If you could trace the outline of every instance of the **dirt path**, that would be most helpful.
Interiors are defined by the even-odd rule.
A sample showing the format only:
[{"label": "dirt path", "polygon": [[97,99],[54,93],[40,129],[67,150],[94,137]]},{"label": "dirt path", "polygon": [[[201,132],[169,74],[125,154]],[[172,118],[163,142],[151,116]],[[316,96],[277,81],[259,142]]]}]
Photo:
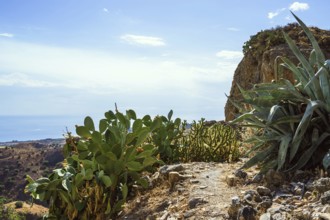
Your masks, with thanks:
[{"label": "dirt path", "polygon": [[129,201],[124,211],[121,215],[120,219],[147,219],[151,220],[156,219],[166,220],[183,219],[215,219],[227,219],[227,211],[232,197],[241,194],[241,191],[252,189],[252,186],[241,186],[243,185],[229,187],[226,181],[226,177],[232,175],[232,173],[242,165],[242,161],[234,164],[222,163],[207,163],[202,162],[198,163],[182,164],[183,170],[179,171],[181,175],[181,180],[175,183],[171,189],[170,184],[166,178],[154,188],[136,196],[134,199]]}]

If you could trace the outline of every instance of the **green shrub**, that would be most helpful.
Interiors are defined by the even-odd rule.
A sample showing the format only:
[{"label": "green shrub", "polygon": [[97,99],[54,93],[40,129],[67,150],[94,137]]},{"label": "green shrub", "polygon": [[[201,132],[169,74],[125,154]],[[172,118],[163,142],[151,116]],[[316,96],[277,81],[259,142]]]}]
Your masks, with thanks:
[{"label": "green shrub", "polygon": [[181,118],[176,118],[173,122],[172,118],[173,112],[171,109],[167,117],[163,116],[158,116],[153,120],[148,116],[143,119],[144,124],[155,127],[151,133],[151,136],[146,140],[150,143],[154,144],[157,148],[155,152],[156,155],[159,155],[160,159],[166,163],[172,163],[180,161],[179,144],[180,139],[182,138],[185,127],[181,122]]},{"label": "green shrub", "polygon": [[22,214],[18,213],[12,208],[11,207],[5,208],[5,206],[0,204],[0,219],[11,220],[24,220],[26,219],[24,215]]},{"label": "green shrub", "polygon": [[204,119],[202,119],[197,123],[195,120],[193,123],[190,130],[185,132],[185,134],[180,140],[181,146],[179,150],[180,160],[184,162],[199,161],[209,162],[212,161],[214,162],[235,161],[239,158],[238,137],[237,133],[233,127],[227,124],[223,123],[216,123],[210,126],[206,124]]},{"label": "green shrub", "polygon": [[[281,66],[290,70],[294,75],[297,83],[293,84],[289,80],[281,79],[273,83],[256,84],[250,91],[241,90],[243,97],[243,103],[252,106],[249,110],[243,110],[243,114],[233,121],[235,122],[241,122],[248,127],[254,128],[256,134],[250,141],[255,144],[249,153],[256,153],[244,166],[246,168],[259,163],[262,167],[261,173],[271,168],[279,170],[292,171],[299,169],[320,165],[324,157],[324,167],[328,169],[329,163],[328,152],[330,144],[330,127],[329,123],[330,109],[330,60],[325,61],[324,56],[314,37],[306,26],[299,18],[294,15],[312,44],[313,50],[310,55],[309,60],[305,58],[288,35],[284,33],[284,37],[292,51],[300,62],[297,67],[290,60],[284,57],[279,58],[284,62]],[[238,103],[236,107],[240,107]]]},{"label": "green shrub", "polygon": [[17,209],[18,208],[22,208],[23,206],[23,202],[22,201],[18,201],[16,202],[15,203],[15,208]]},{"label": "green shrub", "polygon": [[29,183],[24,190],[34,198],[49,203],[49,217],[75,219],[106,219],[115,216],[117,212],[121,210],[124,203],[125,203],[128,192],[133,184],[139,184],[147,188],[148,182],[143,178],[141,178],[141,173],[149,167],[160,162],[154,155],[156,147],[145,141],[152,131],[158,127],[158,122],[146,123],[145,117],[139,120],[133,110],[128,110],[125,115],[117,111],[115,113],[111,111],[105,113],[105,118],[100,120],[98,130],[95,129],[94,122],[90,117],[86,117],[84,121],[84,126],[76,126],[76,132],[80,138],[75,138],[68,134],[67,142],[64,147],[65,164],[63,168],[54,170],[52,174],[47,178],[42,178],[35,180],[28,176],[27,179]]}]

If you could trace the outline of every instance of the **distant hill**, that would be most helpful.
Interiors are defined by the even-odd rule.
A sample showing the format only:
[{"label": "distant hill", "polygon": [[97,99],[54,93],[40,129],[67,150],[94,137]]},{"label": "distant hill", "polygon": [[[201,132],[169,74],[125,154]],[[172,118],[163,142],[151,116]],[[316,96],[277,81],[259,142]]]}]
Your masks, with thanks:
[{"label": "distant hill", "polygon": [[28,174],[34,178],[38,178],[42,176],[45,176],[51,173],[53,169],[61,167],[61,163],[64,158],[62,152],[62,147],[65,139],[48,139],[44,140],[25,142],[9,142],[0,144],[0,196],[13,200],[21,200],[25,201],[31,198],[23,192],[26,184],[25,175]]}]

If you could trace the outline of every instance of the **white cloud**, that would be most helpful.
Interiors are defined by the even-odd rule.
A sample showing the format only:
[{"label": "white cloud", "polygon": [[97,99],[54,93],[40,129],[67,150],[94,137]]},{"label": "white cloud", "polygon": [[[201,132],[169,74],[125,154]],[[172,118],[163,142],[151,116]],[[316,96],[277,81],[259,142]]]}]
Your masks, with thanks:
[{"label": "white cloud", "polygon": [[[212,115],[221,119],[223,103],[219,94],[228,93],[234,71],[239,61],[233,58],[241,57],[234,51],[222,51],[218,54],[221,59],[214,56],[202,62],[199,56],[187,55],[184,59],[176,58],[175,60],[165,56],[153,57],[134,57],[128,54],[123,56],[107,52],[56,47],[13,41],[0,41],[0,88],[2,92],[2,100],[6,100],[5,106],[34,106],[27,108],[12,107],[0,109],[0,114],[8,114],[17,108],[16,114],[89,114],[88,112],[101,114],[116,102],[122,110],[126,108],[133,108],[140,114],[165,114],[172,108],[178,116],[189,120]],[[206,110],[203,106],[212,106],[211,110]],[[11,94],[14,88],[16,93]],[[156,109],[150,110],[153,106]],[[27,89],[27,87],[37,89]],[[67,106],[72,106],[68,110]]]},{"label": "white cloud", "polygon": [[154,47],[160,46],[164,46],[166,45],[163,39],[158,37],[145,36],[137,35],[135,35],[127,34],[120,37],[120,38],[125,41],[131,44],[145,45],[150,46],[156,46]]},{"label": "white cloud", "polygon": [[103,8],[103,10],[106,14],[107,13],[109,12],[107,8]]},{"label": "white cloud", "polygon": [[280,13],[277,12],[269,12],[268,14],[268,18],[271,19],[275,17]]},{"label": "white cloud", "polygon": [[[0,42],[0,48],[2,48],[2,53],[0,53],[0,72],[8,74],[0,74],[0,85],[14,85],[34,87],[42,87],[53,86],[69,88],[83,89],[87,88],[90,91],[109,93],[138,90],[147,90],[160,88],[167,84],[182,89],[190,89],[199,83],[194,79],[202,73],[207,73],[207,79],[219,81],[223,81],[228,80],[228,72],[220,72],[215,59],[213,64],[207,64],[208,68],[200,67],[193,62],[187,63],[179,60],[173,61],[166,57],[155,58],[145,57],[143,59],[127,56],[123,57],[98,51],[83,50],[53,47],[33,44],[13,42]],[[220,51],[217,56],[227,59],[233,59],[241,57],[241,52],[229,51]],[[232,68],[236,67],[237,63],[233,63]]]},{"label": "white cloud", "polygon": [[240,30],[239,29],[234,27],[230,27],[228,28],[227,29],[227,30],[236,32]]},{"label": "white cloud", "polygon": [[10,38],[14,37],[14,35],[10,33],[0,33],[0,37],[6,37]]},{"label": "white cloud", "polygon": [[222,50],[216,53],[217,58],[218,57],[226,59],[241,59],[243,57],[243,53],[240,51],[234,51],[226,50]]},{"label": "white cloud", "polygon": [[31,79],[27,74],[21,73],[9,73],[11,74],[0,75],[0,86],[12,86],[16,85],[26,87],[50,87],[59,86],[54,83],[48,81],[36,80]]},{"label": "white cloud", "polygon": [[280,9],[279,9],[273,12],[269,12],[267,17],[270,19],[272,19],[277,16],[281,13],[286,10],[286,8],[282,8]]},{"label": "white cloud", "polygon": [[289,7],[290,10],[295,11],[301,11],[308,10],[309,8],[309,7],[308,3],[307,3],[296,2],[292,3]]}]

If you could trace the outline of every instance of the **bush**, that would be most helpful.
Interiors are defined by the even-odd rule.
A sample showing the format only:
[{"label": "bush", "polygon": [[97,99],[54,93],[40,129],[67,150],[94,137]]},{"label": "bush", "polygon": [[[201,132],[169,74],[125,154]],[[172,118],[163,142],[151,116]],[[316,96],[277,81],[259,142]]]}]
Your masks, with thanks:
[{"label": "bush", "polygon": [[222,162],[226,161],[228,162],[237,161],[240,155],[239,150],[239,146],[238,135],[236,131],[233,127],[228,124],[220,122],[214,124],[210,126],[206,124],[204,119],[201,119],[198,123],[194,121],[190,129],[180,140],[181,145],[179,149],[180,161],[187,162],[196,161],[211,162]]},{"label": "bush", "polygon": [[18,201],[16,202],[15,203],[15,208],[17,209],[18,208],[22,208],[23,206],[23,202],[22,201]]},{"label": "bush", "polygon": [[[142,177],[142,172],[153,170],[155,166],[163,163],[159,158],[167,162],[176,162],[183,158],[187,160],[191,159],[183,149],[183,143],[194,143],[184,137],[185,125],[179,118],[172,120],[173,110],[166,116],[158,116],[153,119],[148,115],[138,119],[134,110],[128,110],[125,115],[117,111],[115,112],[109,111],[105,113],[105,118],[100,120],[97,130],[91,117],[86,117],[83,126],[76,126],[77,137],[73,137],[69,132],[63,149],[65,157],[62,168],[54,170],[47,178],[43,177],[36,180],[27,175],[28,183],[24,190],[34,198],[49,203],[49,217],[75,219],[103,219],[114,218],[126,201],[127,196],[133,185],[149,186],[147,180]],[[213,159],[217,156],[222,155],[221,160],[225,160],[230,157],[235,158],[237,152],[233,150],[236,145],[229,140],[235,132],[224,127],[215,126],[207,130],[207,138],[216,139],[213,141],[203,140],[211,146],[208,155],[214,154]],[[193,154],[198,157],[202,154]],[[225,138],[221,138],[223,134]]]},{"label": "bush", "polygon": [[256,154],[243,166],[246,168],[259,163],[262,167],[261,172],[265,172],[269,169],[273,169],[291,171],[321,165],[323,160],[323,164],[326,170],[330,164],[330,154],[328,154],[330,143],[330,65],[330,60],[325,61],[324,56],[314,37],[306,26],[299,18],[294,15],[311,42],[313,48],[308,61],[302,54],[288,35],[284,33],[284,37],[292,51],[300,62],[298,66],[294,65],[289,59],[282,57],[283,62],[282,67],[289,69],[294,75],[297,82],[293,85],[289,80],[281,79],[273,83],[256,84],[250,91],[241,90],[245,104],[250,105],[251,109],[246,111],[242,107],[243,114],[233,121],[235,122],[243,122],[243,125],[256,129],[256,134],[251,140],[255,145],[250,152]]},{"label": "bush", "polygon": [[[107,219],[115,216],[117,212],[121,210],[129,191],[134,183],[147,187],[149,183],[143,178],[141,178],[141,173],[149,167],[160,162],[154,155],[156,148],[154,145],[144,142],[151,132],[159,126],[158,121],[154,121],[150,124],[147,116],[139,120],[133,110],[128,110],[125,115],[117,111],[115,113],[111,111],[105,113],[105,118],[100,120],[98,130],[95,129],[94,122],[90,117],[86,117],[84,121],[84,126],[76,126],[76,132],[79,136],[79,138],[72,137],[69,132],[67,142],[64,147],[64,152],[65,160],[63,168],[54,170],[52,174],[47,178],[42,178],[35,180],[27,176],[29,183],[24,190],[34,198],[37,198],[50,204],[49,215],[55,218],[82,219]],[[131,122],[133,122],[131,131]]]}]

